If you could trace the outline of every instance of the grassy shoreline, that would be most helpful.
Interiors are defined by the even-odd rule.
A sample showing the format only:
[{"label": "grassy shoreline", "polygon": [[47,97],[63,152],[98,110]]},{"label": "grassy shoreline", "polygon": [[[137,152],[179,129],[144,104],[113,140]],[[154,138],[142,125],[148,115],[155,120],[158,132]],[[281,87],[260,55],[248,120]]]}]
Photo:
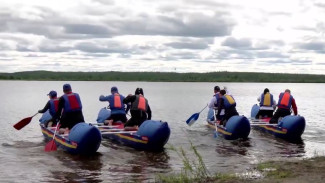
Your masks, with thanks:
[{"label": "grassy shoreline", "polygon": [[39,71],[26,71],[28,72],[5,73],[0,73],[0,80],[26,80],[49,81],[67,81],[65,80],[74,81],[137,81],[160,82],[262,82],[285,83],[325,83],[325,75],[296,74],[271,73],[239,72],[220,72],[198,73],[185,73],[163,72],[61,72]]},{"label": "grassy shoreline", "polygon": [[180,172],[176,173],[175,172],[168,174],[158,174],[156,178],[155,182],[173,183],[177,182],[182,183],[186,183],[199,182],[206,183],[210,182],[217,183],[271,183],[277,182],[282,183],[307,183],[311,182],[316,183],[323,183],[325,179],[325,156],[316,156],[312,158],[299,160],[277,161],[269,161],[263,162],[253,165],[247,173],[233,172],[225,174],[219,173],[211,174],[205,165],[201,156],[194,145],[190,141],[191,149],[195,159],[189,158],[188,153],[192,153],[189,151],[185,151],[182,147],[176,148],[171,145],[170,149],[176,152],[183,162],[183,167]]}]

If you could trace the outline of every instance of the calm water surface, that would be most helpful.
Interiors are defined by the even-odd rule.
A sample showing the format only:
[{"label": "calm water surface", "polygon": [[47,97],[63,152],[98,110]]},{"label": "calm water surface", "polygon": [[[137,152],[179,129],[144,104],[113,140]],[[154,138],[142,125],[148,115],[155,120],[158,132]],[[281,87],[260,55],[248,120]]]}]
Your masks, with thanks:
[{"label": "calm water surface", "polygon": [[237,101],[237,109],[240,115],[249,116],[252,105],[257,103],[257,98],[267,86],[276,98],[285,88],[290,88],[298,106],[298,113],[305,117],[307,124],[305,132],[302,137],[302,142],[297,144],[290,143],[272,136],[252,130],[247,141],[240,140],[228,141],[221,138],[214,138],[213,131],[205,126],[205,122],[207,110],[203,111],[195,124],[189,127],[185,124],[186,119],[194,113],[198,112],[206,105],[213,95],[213,88],[216,83],[204,83],[123,82],[70,82],[74,91],[80,94],[83,105],[84,116],[87,122],[95,122],[99,109],[105,107],[107,103],[97,101],[100,94],[108,95],[111,86],[117,86],[121,94],[126,95],[134,92],[136,87],[142,87],[153,112],[153,119],[167,121],[170,126],[172,133],[164,151],[159,153],[154,153],[139,151],[103,140],[97,154],[90,157],[72,156],[60,150],[53,152],[44,152],[45,143],[38,123],[39,115],[34,117],[30,124],[19,131],[15,130],[12,125],[24,118],[34,114],[45,105],[48,99],[46,95],[50,90],[57,90],[59,95],[63,94],[60,88],[67,82],[11,81],[0,81],[0,94],[1,98],[0,113],[0,124],[4,127],[0,129],[0,182],[72,182],[153,182],[157,173],[170,173],[178,171],[183,167],[181,159],[170,147],[181,147],[187,151],[189,157],[195,159],[190,147],[190,141],[196,146],[211,173],[222,172],[244,172],[249,171],[253,164],[263,161],[273,159],[286,160],[324,155],[325,149],[325,125],[324,121],[325,113],[325,84],[304,84],[288,83],[284,84],[272,83],[217,83],[220,86],[227,86]]}]

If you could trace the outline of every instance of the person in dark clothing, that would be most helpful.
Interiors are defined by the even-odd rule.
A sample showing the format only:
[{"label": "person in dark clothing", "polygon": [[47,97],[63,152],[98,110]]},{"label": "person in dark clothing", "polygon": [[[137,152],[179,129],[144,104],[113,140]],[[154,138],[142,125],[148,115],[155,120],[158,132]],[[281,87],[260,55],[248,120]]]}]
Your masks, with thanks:
[{"label": "person in dark clothing", "polygon": [[58,100],[57,96],[57,92],[52,90],[46,95],[48,95],[50,99],[46,104],[44,108],[40,110],[38,110],[38,113],[45,113],[48,109],[49,111],[49,112],[52,117],[53,118],[46,122],[44,124],[45,127],[50,127],[56,124],[56,123],[53,119],[58,109],[59,98]]},{"label": "person in dark clothing", "polygon": [[220,114],[222,109],[225,109],[225,113],[224,118],[221,122],[220,120],[220,125],[222,125],[226,126],[226,123],[232,116],[239,115],[236,109],[236,103],[234,99],[231,95],[227,95],[225,90],[221,90],[220,92],[221,96],[219,99],[220,99],[220,102],[218,102],[218,106],[217,119],[221,118],[220,117]]},{"label": "person in dark clothing", "polygon": [[124,126],[139,126],[146,120],[150,120],[151,118],[151,110],[147,100],[144,96],[143,89],[141,88],[137,88],[135,91],[135,95],[128,95],[123,101],[124,105],[125,104],[131,103],[131,110],[130,108],[131,117],[126,123]]},{"label": "person in dark clothing", "polygon": [[109,107],[111,110],[111,114],[109,118],[107,120],[108,122],[105,121],[104,123],[107,124],[112,125],[113,122],[121,121],[122,123],[126,123],[127,119],[126,114],[125,103],[124,105],[123,101],[125,98],[124,96],[119,94],[118,91],[117,86],[116,88],[115,86],[111,88],[111,95],[107,96],[105,96],[101,95],[99,98],[100,101],[108,101],[109,103]]},{"label": "person in dark clothing", "polygon": [[284,93],[280,93],[278,102],[277,107],[278,107],[276,111],[270,121],[270,123],[277,124],[280,117],[284,117],[288,115],[291,115],[291,106],[293,110],[295,115],[299,115],[298,114],[297,108],[295,100],[291,94],[290,90],[288,89],[286,89]]},{"label": "person in dark clothing", "polygon": [[257,100],[259,101],[260,107],[258,114],[254,117],[257,119],[261,119],[267,117],[269,118],[273,116],[273,113],[276,105],[276,101],[273,99],[273,95],[270,92],[268,88],[265,88],[263,94],[260,95]]},{"label": "person in dark clothing", "polygon": [[64,95],[61,96],[59,100],[58,110],[54,117],[57,121],[60,120],[60,133],[65,132],[63,131],[69,130],[75,125],[80,122],[84,122],[84,117],[82,111],[82,106],[79,94],[75,93],[73,93],[70,84],[65,84],[64,83],[63,88]]}]

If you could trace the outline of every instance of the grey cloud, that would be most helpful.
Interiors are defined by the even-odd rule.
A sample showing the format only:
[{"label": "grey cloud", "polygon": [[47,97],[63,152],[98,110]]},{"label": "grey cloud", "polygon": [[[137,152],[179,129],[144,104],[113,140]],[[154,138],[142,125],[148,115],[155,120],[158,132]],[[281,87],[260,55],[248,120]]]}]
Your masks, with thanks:
[{"label": "grey cloud", "polygon": [[253,44],[251,40],[249,38],[245,38],[237,39],[233,37],[227,37],[221,44],[222,46],[226,46],[234,49],[238,49],[253,50],[267,50],[271,48],[272,47],[280,47],[284,45],[284,42],[280,40],[257,40],[255,44]]},{"label": "grey cloud", "polygon": [[44,52],[68,52],[73,48],[64,46],[56,45],[46,45],[48,46],[43,45],[41,47],[40,45],[39,51]]},{"label": "grey cloud", "polygon": [[82,42],[75,45],[75,49],[85,52],[98,53],[124,53],[129,51],[129,48],[127,48],[120,44],[116,42],[108,42],[104,44],[98,44],[91,42]]},{"label": "grey cloud", "polygon": [[314,41],[316,42],[302,43],[298,43],[295,45],[294,46],[299,49],[307,50],[316,51],[314,52],[324,53],[325,51],[325,42]]},{"label": "grey cloud", "polygon": [[273,64],[290,64],[291,62],[291,60],[289,59],[275,59],[273,60],[269,60],[263,61],[264,63]]},{"label": "grey cloud", "polygon": [[169,46],[176,49],[204,49],[208,48],[210,43],[212,43],[213,40],[211,39],[181,39],[181,40],[165,44],[167,46]]},{"label": "grey cloud", "polygon": [[107,35],[111,32],[104,26],[100,25],[80,24],[68,24],[64,26],[66,33],[75,34],[83,34],[100,35]]},{"label": "grey cloud", "polygon": [[291,60],[292,62],[291,61],[292,65],[308,65],[312,64],[312,61],[310,60]]},{"label": "grey cloud", "polygon": [[228,37],[227,39],[222,42],[222,46],[225,46],[237,49],[238,48],[250,49],[252,48],[252,44],[251,40],[247,38],[237,39],[232,37]]},{"label": "grey cloud", "polygon": [[258,51],[256,54],[257,57],[260,58],[289,58],[289,56],[288,55],[284,55],[282,52],[266,51]]},{"label": "grey cloud", "polygon": [[323,3],[314,3],[315,6],[321,8],[325,8],[325,4]]},{"label": "grey cloud", "polygon": [[[233,20],[223,15],[227,14],[223,12],[216,13],[216,15],[211,17],[200,13],[176,12],[171,16],[169,15],[151,15],[143,13],[134,15],[120,14],[116,15],[109,11],[104,15],[99,14],[98,16],[97,22],[85,23],[91,21],[89,15],[85,14],[77,18],[73,17],[65,17],[54,11],[46,8],[34,7],[36,9],[41,12],[37,20],[24,19],[17,16],[18,12],[13,8],[11,12],[3,8],[0,9],[0,22],[1,26],[0,31],[5,32],[18,32],[38,35],[42,35],[48,38],[55,39],[81,39],[97,37],[107,37],[123,35],[158,35],[196,37],[212,37],[230,35],[235,24]],[[92,17],[95,19],[96,15]]]},{"label": "grey cloud", "polygon": [[176,49],[204,49],[208,48],[208,44],[206,43],[190,43],[186,42],[188,43],[182,42],[172,42],[174,43],[170,43],[166,44],[166,45]]},{"label": "grey cloud", "polygon": [[121,22],[117,23],[111,23],[112,25],[116,25],[117,32],[114,34],[123,35],[165,35],[169,36],[200,37],[209,37],[222,36],[229,35],[233,27],[233,23],[231,21],[223,20],[218,16],[212,17],[208,17],[204,15],[198,15],[193,14],[189,15],[181,15],[184,17],[172,17],[162,16],[142,18],[145,16],[139,17],[135,20],[127,20],[122,24]]}]

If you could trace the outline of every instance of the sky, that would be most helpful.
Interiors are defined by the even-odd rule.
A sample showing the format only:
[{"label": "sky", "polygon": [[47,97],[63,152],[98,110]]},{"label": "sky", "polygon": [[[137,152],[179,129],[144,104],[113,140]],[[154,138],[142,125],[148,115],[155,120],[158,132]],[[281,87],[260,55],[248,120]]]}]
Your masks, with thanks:
[{"label": "sky", "polygon": [[0,72],[14,72],[39,70],[56,71],[82,71],[86,72],[113,71],[186,72],[217,72],[221,71],[236,72],[260,72],[314,74],[325,74],[325,1],[319,0],[274,0],[270,1],[260,0],[111,0],[57,0],[53,1],[37,0],[0,0]]}]

